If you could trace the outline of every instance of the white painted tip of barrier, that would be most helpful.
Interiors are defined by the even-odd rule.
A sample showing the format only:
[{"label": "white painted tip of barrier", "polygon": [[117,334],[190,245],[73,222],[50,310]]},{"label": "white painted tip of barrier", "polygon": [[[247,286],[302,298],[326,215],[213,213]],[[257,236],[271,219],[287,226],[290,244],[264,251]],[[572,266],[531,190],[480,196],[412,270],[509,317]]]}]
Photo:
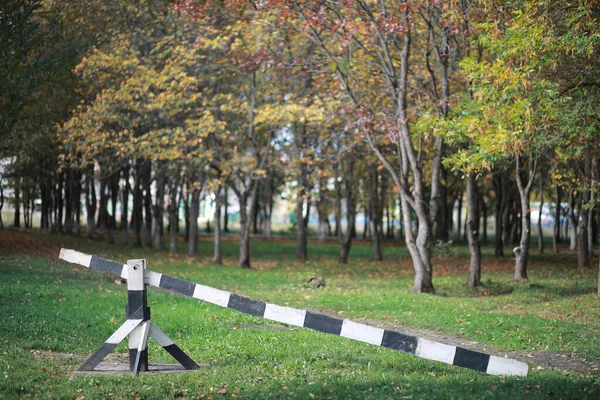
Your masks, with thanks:
[{"label": "white painted tip of barrier", "polygon": [[272,304],[267,303],[265,309],[264,318],[278,322],[284,323],[296,326],[303,327],[306,315],[306,311],[304,310],[295,309],[290,307],[284,307]]},{"label": "white painted tip of barrier", "polygon": [[493,375],[521,376],[527,376],[529,367],[527,363],[511,359],[494,356],[490,356],[490,358],[486,372],[487,373]]},{"label": "white painted tip of barrier", "polygon": [[192,297],[210,303],[218,305],[222,307],[227,307],[230,299],[231,293],[221,290],[198,284],[196,284],[194,290]]},{"label": "white painted tip of barrier", "polygon": [[437,361],[452,365],[453,363],[456,351],[456,347],[420,338],[418,344],[417,349],[415,354],[420,357],[430,360]]},{"label": "white painted tip of barrier", "polygon": [[363,324],[357,323],[349,320],[345,320],[344,319],[340,336],[371,344],[375,345],[380,346],[382,342],[384,333],[384,329],[373,327]]},{"label": "white painted tip of barrier", "polygon": [[62,248],[60,251],[59,258],[65,261],[83,266],[89,268],[91,262],[92,256],[87,254],[82,253],[75,250]]}]

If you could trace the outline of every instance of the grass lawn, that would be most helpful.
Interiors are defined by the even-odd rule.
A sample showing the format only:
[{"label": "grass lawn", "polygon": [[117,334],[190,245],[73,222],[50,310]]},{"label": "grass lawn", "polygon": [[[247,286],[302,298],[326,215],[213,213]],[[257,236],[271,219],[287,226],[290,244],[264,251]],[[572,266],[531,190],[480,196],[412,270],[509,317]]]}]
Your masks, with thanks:
[{"label": "grass lawn", "polygon": [[[224,242],[225,266],[211,264],[212,242],[201,239],[199,256],[195,259],[146,249],[115,245],[66,236],[52,236],[38,232],[25,233],[0,230],[0,398],[234,398],[349,398],[396,399],[519,398],[600,399],[598,367],[600,360],[600,320],[596,267],[577,273],[575,255],[565,250],[560,254],[532,255],[529,284],[512,283],[512,259],[491,257],[492,248],[484,248],[483,288],[474,291],[465,287],[468,265],[465,247],[452,248],[452,258],[435,258],[435,295],[412,294],[412,267],[404,247],[386,247],[384,262],[371,262],[371,247],[367,243],[354,245],[348,266],[337,263],[338,245],[309,243],[309,263],[294,263],[294,242],[282,240],[252,242],[253,270],[236,269],[237,243],[231,239]],[[473,349],[530,361],[530,375],[526,378],[492,376],[317,332],[281,325],[150,288],[149,299],[153,321],[198,363],[209,364],[193,372],[166,375],[78,376],[70,374],[124,322],[126,286],[115,284],[113,277],[61,262],[56,257],[61,246],[123,262],[133,258],[146,258],[150,269],[263,301],[324,312],[373,324],[411,330],[412,334],[433,336],[434,340],[465,343]],[[173,363],[169,355],[151,341],[150,363]],[[323,276],[327,286],[318,289],[305,283],[311,276]],[[126,343],[114,351],[126,353]]]}]

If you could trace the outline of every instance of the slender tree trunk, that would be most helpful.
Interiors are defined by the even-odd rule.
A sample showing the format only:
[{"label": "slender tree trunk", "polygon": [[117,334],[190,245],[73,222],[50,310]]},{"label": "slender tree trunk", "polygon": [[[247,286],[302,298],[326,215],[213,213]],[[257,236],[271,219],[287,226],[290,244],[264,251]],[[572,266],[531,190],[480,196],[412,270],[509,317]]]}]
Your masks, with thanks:
[{"label": "slender tree trunk", "polygon": [[327,238],[328,230],[327,206],[326,205],[327,198],[326,193],[327,189],[326,185],[326,180],[322,178],[323,179],[319,179],[319,192],[316,206],[318,217],[318,237],[320,242],[325,242]]},{"label": "slender tree trunk", "polygon": [[474,174],[469,174],[466,179],[467,207],[467,218],[466,223],[467,237],[470,255],[470,265],[468,283],[468,287],[477,287],[481,285],[481,253],[479,239],[479,216],[477,210],[478,197],[477,197],[476,178]]},{"label": "slender tree trunk", "polygon": [[344,175],[343,173],[342,182],[343,180],[346,202],[346,215],[348,224],[345,234],[339,233],[343,235],[341,239],[340,263],[347,264],[352,241],[352,233],[355,227],[356,207],[353,194],[354,176],[354,166],[355,162],[352,158],[348,163],[348,169]]},{"label": "slender tree trunk", "polygon": [[363,233],[362,237],[365,241],[366,240],[370,239],[370,218],[369,214],[366,203],[363,207],[363,214],[364,218],[363,227]]},{"label": "slender tree trunk", "polygon": [[143,222],[143,200],[142,177],[142,161],[137,160],[135,166],[135,171],[133,194],[133,201],[132,222],[134,234],[134,246],[141,247],[142,243],[141,234]]},{"label": "slender tree trunk", "polygon": [[227,233],[229,232],[229,228],[228,203],[228,188],[225,184],[224,189],[224,196],[223,203],[224,207],[223,220],[223,231]]},{"label": "slender tree trunk", "polygon": [[194,183],[192,180],[191,185],[191,197],[189,213],[188,251],[187,253],[189,257],[194,257],[197,253],[198,220],[199,214],[199,208],[201,191],[200,188],[193,187]]},{"label": "slender tree trunk", "polygon": [[4,227],[2,216],[2,211],[4,204],[5,199],[4,194],[4,187],[2,183],[2,179],[0,176],[0,229],[3,229]]},{"label": "slender tree trunk", "polygon": [[370,211],[372,223],[372,232],[373,254],[374,261],[383,261],[383,244],[382,221],[382,216],[381,211],[383,201],[382,197],[385,195],[383,186],[380,188],[377,167],[376,165],[372,167],[371,176],[371,194]]},{"label": "slender tree trunk", "polygon": [[40,228],[43,230],[47,230],[49,227],[49,205],[48,184],[47,179],[44,179],[40,186],[40,195],[42,204],[41,205],[41,217]]},{"label": "slender tree trunk", "polygon": [[71,234],[73,230],[74,218],[74,202],[73,198],[75,193],[74,192],[74,171],[69,168],[65,168],[64,175],[66,176],[65,193],[65,219],[64,226],[65,232]]},{"label": "slender tree trunk", "polygon": [[[594,236],[594,220],[595,208],[591,208],[588,210],[587,237],[588,242],[587,247],[587,254],[589,257],[593,256]],[[592,161],[593,165],[591,169],[591,176],[589,196],[589,200],[590,204],[594,204],[595,197],[594,194],[595,180],[595,176],[594,172],[596,169],[596,165],[595,159]]]},{"label": "slender tree trunk", "polygon": [[95,217],[97,202],[95,186],[94,182],[93,171],[90,169],[86,175],[85,188],[86,210],[87,221],[86,232],[86,238],[91,239],[95,230]]},{"label": "slender tree trunk", "polygon": [[14,189],[14,212],[13,225],[15,228],[19,228],[21,224],[20,221],[21,220],[20,215],[20,209],[21,205],[20,196],[20,178],[17,178],[16,181]]},{"label": "slender tree trunk", "polygon": [[543,235],[543,229],[542,220],[543,216],[544,196],[544,189],[543,174],[539,172],[538,176],[539,182],[540,202],[540,206],[538,214],[537,231],[538,229],[538,254],[542,254],[544,250]]},{"label": "slender tree trunk", "polygon": [[[296,215],[297,219],[296,252],[296,261],[303,262],[307,261],[308,257],[307,246],[307,233],[305,224],[303,211],[304,203],[307,199],[308,195],[307,190],[307,164],[302,160],[305,154],[306,148],[306,133],[304,124],[295,124],[295,151],[298,162],[298,172],[296,177],[297,185]],[[307,214],[309,214],[310,210],[307,204]]]},{"label": "slender tree trunk", "polygon": [[[258,196],[256,196],[252,199],[253,201],[252,210],[253,210],[252,214],[250,214],[252,218],[252,231],[254,235],[258,235],[259,231],[259,220],[258,222],[259,216],[259,212],[261,207],[260,202]],[[209,229],[206,233],[210,233]]]},{"label": "slender tree trunk", "polygon": [[577,264],[579,270],[582,270],[585,266],[588,254],[588,238],[589,210],[586,206],[588,205],[590,197],[589,186],[589,181],[586,175],[591,169],[591,158],[585,153],[584,161],[584,165],[583,169],[584,173],[580,178],[583,187],[580,193],[580,203],[579,210],[580,224],[578,234],[578,259]]},{"label": "slender tree trunk", "polygon": [[[296,204],[297,231],[296,240],[296,261],[303,262],[307,261],[308,257],[307,248],[307,241],[306,228],[304,222],[304,215],[303,210],[305,202],[304,199],[304,189],[299,189]],[[305,183],[303,182],[299,183],[299,185]]]},{"label": "slender tree trunk", "polygon": [[[152,226],[153,222],[152,209],[151,176],[152,169],[151,161],[147,160],[144,163],[142,170],[142,174],[143,190],[145,191],[144,198],[145,227],[145,245],[149,247],[152,245]],[[156,171],[158,173],[160,168],[157,168]],[[161,232],[162,230],[162,220],[161,222]]]},{"label": "slender tree trunk", "polygon": [[122,245],[129,245],[129,228],[128,219],[129,197],[131,190],[131,186],[129,181],[130,169],[130,165],[125,165],[122,170],[122,181],[123,189],[122,187],[121,216],[120,225],[122,237]]},{"label": "slender tree trunk", "polygon": [[173,254],[177,252],[177,236],[179,232],[179,226],[178,209],[179,203],[178,198],[180,174],[180,168],[173,171],[173,175],[171,178],[169,188],[169,193],[170,201],[168,210],[169,212],[169,233],[170,235],[169,252]]},{"label": "slender tree trunk", "polygon": [[581,194],[582,198],[582,205],[580,208],[580,218],[578,234],[577,247],[577,264],[578,270],[582,270],[586,264],[588,253],[588,242],[587,238],[588,230],[588,218],[589,210],[584,206],[589,200],[589,190],[583,189]]},{"label": "slender tree trunk", "polygon": [[334,171],[335,169],[335,206],[336,204],[335,213],[335,225],[334,236],[339,239],[343,238],[342,237],[341,226],[342,204],[341,197],[342,199],[341,191],[341,187],[340,183],[341,179],[339,175],[339,161],[335,166]]},{"label": "slender tree trunk", "polygon": [[575,216],[575,198],[572,188],[569,191],[569,227],[570,245],[569,250],[575,250],[577,246],[577,228],[578,222]]},{"label": "slender tree trunk", "polygon": [[449,235],[448,214],[449,214],[448,199],[448,189],[446,186],[448,181],[447,176],[448,174],[446,168],[440,167],[441,180],[443,181],[443,184],[440,184],[440,193],[439,206],[438,213],[436,219],[436,239],[446,243],[448,242],[450,237]]},{"label": "slender tree trunk", "polygon": [[240,206],[240,267],[245,269],[247,268],[251,268],[250,259],[250,224],[248,220],[248,214],[247,207],[248,197],[247,193],[242,193],[238,198]]},{"label": "slender tree trunk", "polygon": [[514,281],[528,281],[527,271],[527,267],[530,239],[530,226],[531,222],[530,213],[530,194],[536,171],[536,161],[529,159],[529,167],[528,180],[524,183],[521,177],[521,168],[522,160],[521,156],[517,156],[516,161],[516,181],[520,199],[521,217],[521,236],[518,248],[515,255],[516,255]]},{"label": "slender tree trunk", "polygon": [[153,219],[151,224],[152,228],[152,239],[154,249],[159,250],[163,250],[163,226],[165,183],[165,175],[163,165],[157,165],[156,176],[156,192],[154,202],[152,215]]},{"label": "slender tree trunk", "polygon": [[560,233],[561,211],[561,192],[557,183],[555,186],[555,205],[553,227],[553,250],[556,254],[559,252],[558,247],[558,243],[560,239]]},{"label": "slender tree trunk", "polygon": [[222,258],[221,235],[221,211],[222,195],[221,193],[222,189],[222,185],[219,185],[216,190],[215,203],[214,231],[214,246],[213,263],[220,265],[222,264]]},{"label": "slender tree trunk", "polygon": [[181,189],[180,187],[181,193],[180,200],[183,204],[185,225],[184,237],[186,242],[190,239],[190,224],[191,218],[190,214],[191,210],[190,209],[191,199],[190,186],[189,181],[187,185],[183,181]]},{"label": "slender tree trunk", "polygon": [[480,201],[482,214],[482,221],[483,227],[482,242],[485,244],[489,243],[488,242],[488,205],[487,205],[483,196],[478,196],[480,197]]},{"label": "slender tree trunk", "polygon": [[274,204],[274,200],[273,198],[275,193],[274,182],[275,178],[273,168],[269,168],[266,179],[264,181],[263,186],[262,197],[263,201],[262,216],[262,230],[261,235],[264,240],[270,240],[272,234],[271,229],[271,225],[272,213]]},{"label": "slender tree trunk", "polygon": [[114,232],[117,227],[116,220],[117,206],[119,194],[119,190],[120,172],[114,174],[108,178],[108,182],[112,212],[108,216],[108,237],[109,243],[114,244]]},{"label": "slender tree trunk", "polygon": [[461,239],[462,223],[462,218],[463,198],[463,194],[464,193],[460,192],[457,198],[457,228],[455,238],[456,243],[460,243]]},{"label": "slender tree trunk", "polygon": [[107,178],[103,177],[100,180],[100,194],[99,209],[97,225],[98,227],[98,240],[103,241],[106,232],[108,221],[108,213],[107,209],[108,203],[108,192]]}]

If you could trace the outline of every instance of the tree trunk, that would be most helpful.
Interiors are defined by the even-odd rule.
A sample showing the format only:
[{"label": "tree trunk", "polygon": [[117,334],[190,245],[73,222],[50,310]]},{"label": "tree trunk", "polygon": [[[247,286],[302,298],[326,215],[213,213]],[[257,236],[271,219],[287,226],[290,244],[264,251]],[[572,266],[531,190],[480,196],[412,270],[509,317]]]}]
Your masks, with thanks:
[{"label": "tree trunk", "polygon": [[370,218],[369,214],[366,203],[363,207],[363,214],[364,218],[363,229],[363,236],[362,236],[364,240],[368,240],[370,237]]},{"label": "tree trunk", "polygon": [[184,237],[186,242],[190,239],[190,223],[191,219],[190,212],[191,197],[189,181],[187,185],[183,182],[181,188],[180,202],[183,203],[185,227],[184,233]]},{"label": "tree trunk", "polygon": [[467,218],[466,223],[467,237],[470,255],[470,265],[468,283],[468,287],[477,287],[481,285],[481,252],[479,240],[479,217],[477,209],[478,198],[477,193],[477,184],[475,174],[469,174],[466,179],[467,209]]},{"label": "tree trunk", "polygon": [[143,222],[143,200],[142,177],[142,161],[137,160],[135,166],[135,171],[133,194],[133,199],[132,222],[134,234],[134,246],[141,247],[142,243],[141,234]]},{"label": "tree trunk", "polygon": [[103,241],[104,239],[104,235],[106,231],[108,222],[108,213],[107,209],[108,203],[108,192],[107,178],[101,176],[100,181],[100,196],[98,218],[97,224],[98,228],[98,240]]},{"label": "tree trunk", "polygon": [[156,176],[156,192],[153,206],[152,219],[152,240],[154,249],[159,250],[163,250],[163,244],[162,240],[163,232],[164,198],[165,192],[165,173],[163,165],[157,165]]},{"label": "tree trunk", "polygon": [[[252,209],[254,211],[250,214],[252,218],[252,231],[254,235],[258,235],[259,231],[259,220],[258,222],[260,208],[261,208],[260,202],[258,196],[256,196],[252,199],[254,203],[253,202]],[[210,228],[207,228],[207,233],[210,233]]]},{"label": "tree trunk", "polygon": [[540,203],[538,217],[537,227],[538,233],[538,254],[543,254],[544,249],[542,223],[543,214],[544,198],[544,188],[543,175],[541,172],[538,176],[539,181]]},{"label": "tree trunk", "polygon": [[213,263],[220,265],[222,264],[222,259],[221,236],[221,209],[222,197],[221,193],[222,189],[222,185],[219,185],[216,190],[215,205],[214,228],[214,246]]},{"label": "tree trunk", "polygon": [[74,171],[69,168],[65,168],[64,175],[66,176],[65,193],[65,219],[64,226],[65,232],[71,234],[73,230],[74,218],[74,199],[73,201],[74,193]]},{"label": "tree trunk", "polygon": [[578,232],[577,249],[577,266],[578,270],[582,270],[586,264],[588,253],[588,242],[587,238],[588,230],[588,218],[589,210],[584,206],[589,200],[589,190],[583,189],[581,193],[582,199],[582,205],[580,208],[580,224]]},{"label": "tree trunk", "polygon": [[354,166],[355,162],[352,158],[348,163],[348,170],[343,175],[342,179],[344,186],[346,202],[347,229],[344,235],[340,230],[341,237],[340,263],[347,264],[352,241],[352,233],[354,230],[355,225],[356,209],[353,192]]},{"label": "tree trunk", "polygon": [[263,201],[262,214],[262,230],[261,235],[264,240],[270,240],[272,235],[271,226],[272,213],[274,204],[274,200],[273,198],[275,193],[274,182],[275,178],[273,168],[269,168],[266,178],[263,185],[262,197]]},{"label": "tree trunk", "polygon": [[575,197],[572,189],[570,189],[568,199],[569,197],[569,213],[568,220],[569,224],[570,250],[575,250],[577,246],[577,226],[578,222],[575,216]]},{"label": "tree trunk", "polygon": [[198,187],[193,187],[194,183],[192,180],[191,185],[191,198],[189,212],[188,253],[187,251],[188,257],[194,257],[197,253],[198,220],[199,214],[199,208],[201,191]]},{"label": "tree trunk", "polygon": [[449,235],[448,214],[449,214],[448,199],[447,176],[448,174],[445,168],[441,167],[440,171],[441,177],[444,183],[440,185],[440,193],[439,206],[438,213],[436,219],[436,239],[446,243],[448,242],[450,237]]},{"label": "tree trunk", "polygon": [[525,185],[521,177],[521,166],[522,160],[521,156],[517,156],[516,161],[516,181],[520,199],[521,217],[521,232],[519,246],[515,254],[516,255],[514,281],[528,281],[527,270],[528,255],[530,242],[530,194],[536,171],[536,161],[529,159],[529,163],[528,179]]},{"label": "tree trunk", "polygon": [[580,191],[579,213],[578,217],[580,217],[580,224],[578,234],[578,253],[577,262],[578,270],[582,270],[585,266],[588,254],[588,238],[589,210],[587,206],[590,199],[589,182],[587,176],[584,175],[591,171],[591,158],[586,155],[584,159],[583,176],[579,177],[583,187]]},{"label": "tree trunk", "polygon": [[21,224],[20,221],[21,220],[20,215],[20,209],[21,205],[20,196],[20,180],[21,179],[17,178],[15,183],[14,192],[14,212],[13,225],[15,228],[19,228]]},{"label": "tree trunk", "polygon": [[372,226],[373,259],[377,261],[383,261],[383,243],[382,220],[382,210],[383,196],[385,196],[383,183],[380,188],[377,167],[378,166],[374,165],[371,172],[371,195],[370,210]]},{"label": "tree trunk", "polygon": [[329,224],[327,214],[327,203],[326,205],[327,197],[326,193],[327,189],[326,185],[326,180],[322,178],[319,181],[319,193],[316,206],[318,217],[318,237],[320,242],[325,242],[327,238]]},{"label": "tree trunk", "polygon": [[[63,189],[65,181],[64,174],[60,173],[61,174],[57,174],[58,186],[56,190],[57,205],[57,209],[56,230],[58,232],[63,232],[63,218],[64,202]],[[33,196],[29,196],[29,200],[33,200]],[[30,228],[31,226],[31,218],[30,220]]]},{"label": "tree trunk", "polygon": [[2,211],[4,204],[5,197],[4,196],[4,189],[2,181],[2,177],[0,177],[0,229],[3,229],[4,227],[2,216]]},{"label": "tree trunk", "polygon": [[[593,256],[594,236],[594,220],[595,208],[590,208],[588,211],[588,217],[587,230],[588,228],[587,237],[588,242],[587,247],[587,256]],[[595,181],[595,176],[594,171],[596,170],[595,165],[596,163],[594,158],[593,165],[591,169],[591,176],[589,196],[589,201],[593,206],[595,199],[594,193]]]},{"label": "tree trunk", "polygon": [[482,219],[483,228],[482,241],[485,244],[489,243],[488,242],[488,206],[485,201],[484,196],[480,195],[480,200]]},{"label": "tree trunk", "polygon": [[[301,159],[305,156],[306,137],[304,124],[295,124],[295,152],[298,159],[298,170],[296,178],[297,184],[296,216],[297,222],[296,249],[296,261],[303,262],[307,261],[308,257],[307,246],[307,230],[304,221],[304,216],[303,211],[304,203],[308,196],[307,189],[307,164]],[[307,204],[307,215],[310,211],[309,207]]]},{"label": "tree trunk", "polygon": [[556,254],[559,252],[558,247],[558,243],[560,239],[560,229],[561,207],[561,192],[557,183],[555,186],[555,205],[553,227],[553,250]]},{"label": "tree trunk", "polygon": [[340,239],[342,238],[341,225],[342,206],[341,197],[342,199],[341,191],[341,187],[340,183],[341,179],[339,175],[339,161],[335,166],[335,206],[336,204],[335,213],[335,225],[334,236]]},{"label": "tree trunk", "polygon": [[229,232],[229,227],[228,206],[228,188],[225,184],[224,189],[224,195],[223,204],[224,208],[223,219],[223,231],[227,233]]},{"label": "tree trunk", "polygon": [[177,236],[179,232],[179,224],[178,211],[179,201],[178,197],[180,176],[180,167],[172,171],[172,176],[170,180],[169,191],[169,195],[170,199],[168,211],[169,213],[169,233],[170,235],[169,252],[173,254],[177,252]]},{"label": "tree trunk", "polygon": [[130,170],[130,165],[125,165],[122,170],[122,178],[123,190],[122,188],[121,216],[120,225],[122,237],[122,245],[129,245],[129,234],[128,213],[129,197],[131,190],[131,186],[129,182]]},{"label": "tree trunk", "polygon": [[303,189],[304,182],[302,181],[297,184],[301,185],[302,189],[299,189],[296,204],[297,233],[296,238],[296,261],[303,262],[307,261],[308,257],[307,248],[307,239],[306,228],[304,222],[304,216],[303,212],[304,204],[304,187]]},{"label": "tree trunk", "polygon": [[[145,224],[145,245],[149,247],[152,245],[152,226],[153,222],[152,209],[151,177],[152,166],[151,161],[147,160],[144,163],[142,170],[142,178],[144,194],[144,202]],[[157,174],[160,168],[157,168],[156,170]],[[160,225],[162,229],[162,219]]]},{"label": "tree trunk", "polygon": [[463,197],[463,196],[464,195],[461,191],[457,197],[457,229],[455,235],[455,241],[459,244],[461,240],[462,220]]},{"label": "tree trunk", "polygon": [[250,224],[248,220],[248,214],[247,207],[248,197],[247,193],[242,193],[238,197],[240,208],[240,259],[239,264],[242,269],[251,268],[250,259]]},{"label": "tree trunk", "polygon": [[91,168],[86,174],[85,188],[86,210],[87,221],[86,232],[86,238],[91,239],[95,230],[95,216],[97,205],[97,200],[94,179],[93,175],[93,171]]}]

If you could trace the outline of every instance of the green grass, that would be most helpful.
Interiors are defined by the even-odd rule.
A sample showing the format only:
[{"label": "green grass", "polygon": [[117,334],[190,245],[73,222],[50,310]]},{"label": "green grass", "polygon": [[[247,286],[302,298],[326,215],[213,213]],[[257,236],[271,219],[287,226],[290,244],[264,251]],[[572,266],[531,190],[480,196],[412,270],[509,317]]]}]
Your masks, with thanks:
[{"label": "green grass", "polygon": [[[599,398],[600,386],[596,374],[531,367],[528,378],[491,376],[312,331],[288,327],[150,288],[149,298],[153,320],[197,362],[210,364],[197,371],[175,375],[111,376],[77,376],[69,375],[123,322],[127,288],[115,284],[110,276],[57,261],[57,249],[63,246],[121,261],[134,258],[146,258],[151,269],[273,303],[326,311],[347,318],[366,318],[392,326],[431,330],[459,337],[496,351],[575,353],[589,360],[600,361],[600,318],[596,288],[597,269],[577,273],[573,254],[533,256],[530,268],[531,284],[511,283],[510,259],[485,260],[483,278],[487,285],[475,292],[465,287],[465,248],[453,248],[454,258],[436,260],[435,295],[411,294],[412,272],[404,247],[386,247],[386,262],[372,262],[370,245],[354,245],[348,266],[337,263],[338,246],[334,243],[309,245],[310,263],[294,263],[294,243],[286,241],[252,242],[253,270],[236,269],[237,243],[225,241],[226,266],[216,266],[211,263],[212,243],[201,240],[198,258],[113,245],[66,236],[0,231],[0,398],[231,398],[420,398],[570,398],[574,399]],[[173,362],[163,350],[151,343],[150,362]],[[308,277],[322,275],[328,284],[319,290],[306,284]],[[125,344],[115,351],[126,352]]]}]

